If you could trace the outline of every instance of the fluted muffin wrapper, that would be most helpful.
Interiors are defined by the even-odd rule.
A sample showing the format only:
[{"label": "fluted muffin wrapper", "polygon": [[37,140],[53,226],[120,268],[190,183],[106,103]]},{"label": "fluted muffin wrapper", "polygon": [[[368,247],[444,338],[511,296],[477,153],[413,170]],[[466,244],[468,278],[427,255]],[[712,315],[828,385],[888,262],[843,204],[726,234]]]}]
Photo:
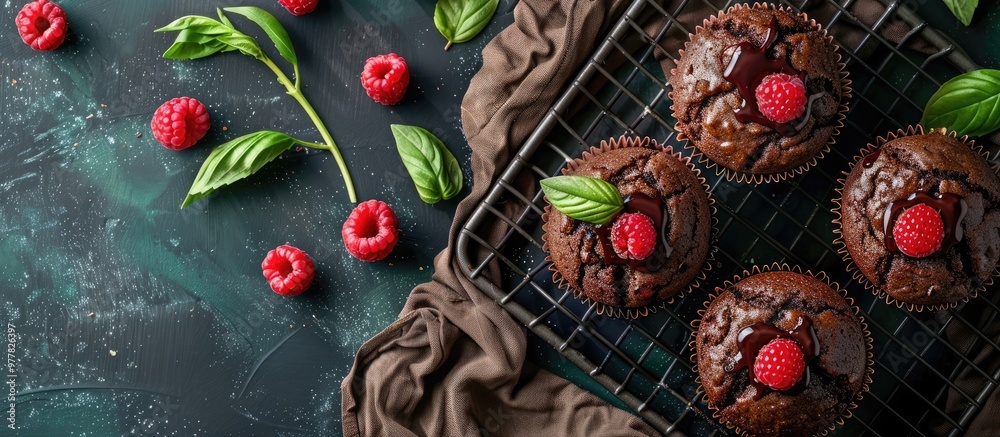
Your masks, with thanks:
[{"label": "fluted muffin wrapper", "polygon": [[[852,95],[851,81],[846,66],[843,62],[839,62],[839,71],[843,91],[835,124],[826,145],[809,159],[795,168],[776,173],[752,173],[731,169],[717,163],[709,158],[675,125],[676,138],[685,142],[684,148],[690,150],[691,158],[715,171],[717,176],[723,176],[730,182],[750,183],[756,185],[764,183],[780,182],[803,173],[812,167],[829,152],[832,145],[836,143],[836,138],[839,134],[849,109],[848,105]],[[828,34],[827,30],[813,19],[809,19],[807,14],[803,12],[796,13],[791,7],[779,6],[769,3],[756,2],[751,6],[747,3],[733,5],[723,13],[729,14],[734,11],[746,8],[764,8],[774,10],[781,10],[800,17],[822,34],[832,47],[839,61],[842,57],[839,52],[839,46],[833,42],[833,36]],[[689,34],[688,40],[679,51],[679,57],[683,56],[685,51],[693,36],[718,20],[718,16],[724,12],[720,13],[705,19],[702,25],[696,27],[695,34]],[[671,70],[671,77],[676,73],[676,68]],[[670,99],[674,100],[671,92]]]},{"label": "fluted muffin wrapper", "polygon": [[755,265],[723,283],[714,290],[705,301],[702,309],[698,310],[698,319],[691,321],[693,330],[689,344],[689,348],[692,352],[690,359],[693,365],[692,371],[698,375],[695,380],[698,386],[696,398],[702,398],[712,413],[712,417],[731,430],[744,437],[755,437],[748,430],[742,429],[731,423],[723,421],[718,407],[708,400],[702,380],[697,368],[697,351],[696,344],[700,323],[710,305],[717,297],[735,284],[748,277],[762,273],[783,271],[801,274],[813,277],[826,284],[845,299],[849,307],[848,309],[858,320],[861,326],[866,350],[866,362],[862,388],[854,395],[847,408],[840,416],[826,427],[818,430],[815,435],[824,436],[853,416],[853,411],[868,391],[872,381],[871,376],[874,372],[873,345],[873,340],[866,321],[864,317],[860,315],[860,308],[854,305],[854,300],[847,295],[847,290],[840,288],[839,284],[833,281],[822,271],[814,273],[810,270],[803,271],[801,267],[776,262],[769,265],[761,266]]},{"label": "fluted muffin wrapper", "polygon": [[[880,299],[884,299],[887,304],[919,312],[926,310],[934,311],[954,308],[976,297],[994,282],[1000,274],[1000,267],[994,269],[993,273],[962,299],[954,302],[935,305],[915,304],[896,299],[885,290],[879,287],[870,280],[854,262],[847,248],[843,235],[842,206],[842,199],[847,177],[853,170],[865,157],[879,149],[886,143],[899,138],[926,134],[922,125],[912,125],[905,128],[877,137],[875,143],[869,143],[861,149],[849,168],[842,172],[842,177],[837,180],[840,186],[836,190],[837,196],[834,200],[835,206],[831,211],[837,216],[833,221],[836,227],[833,231],[837,236],[833,242],[838,248],[838,253],[847,264],[847,271],[852,273],[853,279],[869,290]],[[955,131],[949,131],[947,135],[957,139],[988,161],[990,155],[984,149],[966,136],[959,137]],[[992,163],[992,167],[996,168],[996,164]]]},{"label": "fluted muffin wrapper", "polygon": [[[574,296],[586,305],[592,305],[599,314],[618,318],[633,319],[644,317],[658,309],[667,307],[701,286],[701,281],[705,280],[714,258],[714,248],[710,248],[702,267],[695,279],[680,291],[666,300],[641,307],[628,308],[615,306],[599,302],[587,296],[584,291],[572,286],[556,268],[548,249],[547,232],[542,234],[543,250],[546,254],[545,260],[549,262],[548,268],[552,273],[555,284],[561,288],[571,290]],[[669,154],[685,164],[703,187],[707,196],[712,223],[712,228],[709,242],[710,246],[717,238],[717,223],[715,202],[710,191],[710,187],[700,171],[689,158],[678,152],[673,152],[672,147],[660,144],[648,137],[632,137],[624,136],[603,140],[599,146],[594,146],[583,152],[582,156],[567,163],[561,173],[565,175],[579,167],[587,160],[607,151],[630,147],[653,148]],[[548,222],[552,205],[547,202],[542,217],[543,223]]]}]

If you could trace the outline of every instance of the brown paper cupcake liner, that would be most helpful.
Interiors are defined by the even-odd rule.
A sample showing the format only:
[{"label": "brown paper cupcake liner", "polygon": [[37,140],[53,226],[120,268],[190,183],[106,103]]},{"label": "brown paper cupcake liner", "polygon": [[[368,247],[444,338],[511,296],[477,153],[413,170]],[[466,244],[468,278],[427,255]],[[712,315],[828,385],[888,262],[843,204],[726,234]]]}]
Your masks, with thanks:
[{"label": "brown paper cupcake liner", "polygon": [[847,419],[853,417],[853,410],[857,408],[857,403],[863,399],[863,395],[869,391],[872,381],[871,376],[874,372],[873,340],[866,321],[864,317],[860,315],[860,308],[854,305],[854,300],[848,296],[846,289],[840,288],[839,284],[833,281],[822,271],[814,273],[810,270],[804,270],[798,266],[790,266],[786,263],[775,262],[769,265],[761,266],[755,265],[739,274],[732,279],[728,280],[711,292],[703,304],[703,308],[697,311],[698,318],[690,322],[693,330],[689,344],[689,348],[692,352],[690,359],[693,365],[692,370],[697,376],[695,381],[698,386],[696,398],[706,404],[711,412],[713,418],[728,429],[743,437],[755,437],[750,432],[735,425],[721,419],[720,409],[707,399],[702,380],[697,368],[697,356],[696,341],[701,320],[711,303],[722,293],[735,284],[746,278],[757,274],[778,271],[792,272],[813,277],[823,282],[845,299],[849,307],[849,311],[860,321],[867,357],[862,388],[854,395],[847,408],[836,420],[815,434],[819,436],[825,436],[831,431],[844,424]]},{"label": "brown paper cupcake liner", "polygon": [[[843,62],[839,62],[839,72],[843,89],[843,93],[833,131],[830,136],[826,145],[811,158],[796,168],[777,173],[752,173],[734,170],[719,164],[709,158],[675,125],[676,139],[685,142],[684,148],[690,151],[691,158],[704,165],[709,169],[713,169],[717,176],[724,176],[728,182],[750,183],[757,185],[764,183],[780,182],[806,172],[828,153],[844,125],[853,91],[846,66]],[[697,33],[705,31],[707,27],[718,19],[718,15],[723,13],[727,14],[746,8],[762,8],[784,11],[799,17],[804,21],[815,27],[816,31],[821,33],[832,47],[838,61],[842,59],[839,46],[833,43],[834,38],[818,23],[813,19],[809,19],[805,12],[796,13],[791,7],[779,6],[769,3],[756,2],[751,6],[747,4],[737,4],[706,19],[701,26],[697,26],[694,34],[689,34],[688,40],[679,51],[679,57],[683,56],[691,38]],[[673,90],[668,95],[673,102]],[[670,71],[671,76],[675,75],[675,68]]]},{"label": "brown paper cupcake liner", "polygon": [[[836,215],[832,222],[835,226],[834,232],[837,236],[833,242],[838,248],[838,253],[847,264],[847,271],[851,273],[854,280],[873,293],[877,298],[882,299],[888,304],[909,310],[920,312],[926,310],[934,311],[954,308],[973,299],[995,282],[996,277],[1000,276],[1000,266],[994,269],[993,273],[968,295],[962,299],[955,302],[930,306],[905,302],[894,298],[885,290],[878,287],[865,276],[854,262],[847,248],[842,231],[842,198],[847,176],[866,156],[880,148],[887,142],[903,137],[926,134],[922,125],[912,125],[904,129],[899,129],[894,132],[888,132],[884,137],[879,135],[874,143],[869,143],[861,149],[848,169],[842,172],[842,177],[837,180],[839,187],[835,189],[837,196],[834,200],[835,206],[831,211]],[[973,140],[968,140],[968,136],[959,137],[955,131],[946,132],[942,130],[947,135],[962,141],[989,162],[989,153],[980,145],[976,145]],[[995,169],[999,168],[997,163],[989,163]]]},{"label": "brown paper cupcake liner", "polygon": [[[543,250],[546,254],[545,260],[549,262],[548,268],[552,273],[554,283],[561,288],[572,291],[573,295],[585,305],[593,306],[599,315],[606,315],[617,318],[634,319],[647,316],[651,312],[655,312],[659,309],[664,309],[701,286],[701,281],[705,280],[714,260],[715,248],[710,248],[702,267],[698,274],[688,285],[666,300],[642,307],[630,308],[619,307],[599,302],[587,296],[583,291],[572,286],[556,268],[549,254],[547,236],[547,232],[542,234]],[[717,240],[717,212],[714,199],[710,191],[710,187],[698,168],[686,157],[678,152],[674,152],[670,146],[660,144],[648,137],[629,137],[624,135],[616,139],[602,140],[600,146],[593,146],[588,150],[584,151],[581,157],[568,162],[561,172],[565,175],[578,168],[584,161],[607,151],[630,147],[639,147],[657,149],[669,154],[681,161],[695,176],[707,193],[712,226],[709,242],[710,246]],[[552,205],[547,203],[542,216],[543,223],[548,221]]]}]

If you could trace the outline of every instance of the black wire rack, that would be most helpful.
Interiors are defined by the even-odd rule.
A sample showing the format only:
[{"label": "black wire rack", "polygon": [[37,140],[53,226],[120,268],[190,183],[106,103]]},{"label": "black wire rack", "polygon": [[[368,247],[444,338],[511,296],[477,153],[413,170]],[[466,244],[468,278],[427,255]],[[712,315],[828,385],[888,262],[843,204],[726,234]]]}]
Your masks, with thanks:
[{"label": "black wire rack", "polygon": [[[834,245],[833,202],[837,180],[863,146],[886,133],[919,122],[923,104],[944,79],[978,67],[956,46],[899,1],[884,3],[885,11],[863,22],[851,13],[854,0],[831,0],[781,4],[806,11],[834,36],[854,84],[847,121],[830,153],[809,171],[784,182],[754,186],[728,181],[699,165],[716,201],[718,220],[713,265],[701,289],[648,316],[630,321],[598,314],[595,307],[582,304],[571,292],[554,285],[542,248],[540,219],[544,204],[537,180],[558,174],[564,165],[601,140],[624,135],[649,136],[680,151],[683,146],[675,139],[664,67],[673,66],[679,45],[695,29],[677,18],[705,9],[702,19],[733,4],[706,0],[634,0],[520,150],[462,229],[457,250],[468,277],[516,318],[664,434],[729,435],[713,418],[701,398],[690,359],[691,324],[714,287],[753,266],[782,262],[825,273],[849,292],[867,321],[874,340],[874,380],[854,414],[833,435],[963,435],[1000,380],[1000,364],[981,361],[980,356],[1000,351],[994,288],[954,310],[916,313],[887,304],[853,280]],[[881,32],[902,25],[891,42]],[[996,145],[979,143],[996,153]]]}]

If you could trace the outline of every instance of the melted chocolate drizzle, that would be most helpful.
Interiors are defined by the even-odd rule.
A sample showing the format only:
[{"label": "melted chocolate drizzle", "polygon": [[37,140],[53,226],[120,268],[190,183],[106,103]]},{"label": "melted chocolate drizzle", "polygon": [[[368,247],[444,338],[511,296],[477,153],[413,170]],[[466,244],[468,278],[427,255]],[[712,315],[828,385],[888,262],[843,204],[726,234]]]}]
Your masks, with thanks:
[{"label": "melted chocolate drizzle", "polygon": [[611,224],[595,227],[598,239],[603,247],[604,262],[609,265],[627,265],[635,270],[647,273],[652,273],[658,271],[664,267],[668,258],[673,251],[667,242],[667,212],[660,199],[637,193],[627,197],[624,201],[624,211],[631,213],[641,213],[651,218],[657,231],[659,239],[652,253],[644,259],[640,260],[623,259],[616,254],[612,246],[610,236]]},{"label": "melted chocolate drizzle", "polygon": [[791,395],[797,394],[806,388],[809,384],[810,374],[808,363],[818,357],[820,353],[819,341],[811,320],[807,315],[800,316],[798,325],[792,331],[784,331],[767,322],[760,322],[749,326],[740,331],[737,338],[738,352],[735,366],[725,370],[735,372],[743,368],[749,368],[751,376],[750,381],[752,386],[756,389],[754,400],[758,400],[768,392],[775,391],[765,384],[759,382],[753,374],[753,365],[761,348],[774,339],[781,338],[791,339],[797,342],[802,349],[807,366],[800,381],[794,386],[781,392]]},{"label": "melted chocolate drizzle", "polygon": [[864,168],[871,168],[876,160],[880,157],[881,153],[881,149],[878,149],[873,152],[867,155],[863,158],[861,163]]},{"label": "melted chocolate drizzle", "polygon": [[723,76],[726,80],[736,85],[742,100],[741,106],[736,112],[736,119],[742,123],[756,122],[774,130],[783,136],[792,136],[804,127],[809,116],[812,102],[822,94],[811,95],[807,104],[807,109],[799,119],[785,123],[777,123],[767,118],[760,112],[755,94],[755,90],[766,76],[776,73],[783,73],[798,77],[806,84],[806,74],[795,69],[783,58],[771,59],[767,53],[777,40],[778,28],[778,22],[776,17],[772,17],[764,43],[759,48],[749,41],[741,42],[737,47],[729,64]]},{"label": "melted chocolate drizzle", "polygon": [[961,196],[951,193],[941,193],[933,196],[926,192],[917,192],[912,194],[906,200],[898,200],[889,204],[884,217],[884,243],[887,250],[893,253],[900,253],[892,235],[893,228],[899,216],[908,208],[923,203],[939,211],[942,217],[944,228],[944,237],[940,249],[928,256],[933,256],[944,252],[963,239],[963,230],[961,224],[967,212],[968,207],[965,201]]}]

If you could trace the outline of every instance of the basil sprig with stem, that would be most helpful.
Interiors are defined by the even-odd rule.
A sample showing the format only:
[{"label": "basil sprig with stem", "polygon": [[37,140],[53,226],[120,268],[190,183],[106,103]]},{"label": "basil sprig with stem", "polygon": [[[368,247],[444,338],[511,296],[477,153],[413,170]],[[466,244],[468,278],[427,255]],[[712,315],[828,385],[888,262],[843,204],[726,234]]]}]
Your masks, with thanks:
[{"label": "basil sprig with stem", "polygon": [[959,135],[982,136],[990,133],[1000,128],[1000,70],[982,69],[956,76],[944,83],[929,100],[925,108],[921,123],[926,128],[945,128],[956,131]]},{"label": "basil sprig with stem", "polygon": [[272,41],[280,56],[292,65],[294,81],[263,52],[254,38],[237,30],[221,9],[217,9],[219,20],[201,16],[188,16],[182,17],[154,32],[179,32],[174,42],[163,55],[167,59],[188,60],[206,57],[221,52],[238,51],[263,63],[276,75],[278,83],[285,87],[287,94],[297,101],[314,124],[324,143],[318,143],[297,139],[279,132],[263,131],[243,136],[217,147],[205,161],[181,208],[200,199],[216,189],[251,175],[295,144],[328,151],[332,154],[343,176],[350,201],[354,204],[357,200],[353,182],[344,160],[332,136],[311,104],[302,93],[297,56],[287,32],[271,14],[257,7],[231,7],[224,10],[243,16],[257,24]]},{"label": "basil sprig with stem", "polygon": [[573,219],[600,225],[609,223],[624,207],[624,201],[616,187],[610,183],[600,179],[582,176],[557,176],[544,179],[540,181],[543,192],[554,208]]}]

